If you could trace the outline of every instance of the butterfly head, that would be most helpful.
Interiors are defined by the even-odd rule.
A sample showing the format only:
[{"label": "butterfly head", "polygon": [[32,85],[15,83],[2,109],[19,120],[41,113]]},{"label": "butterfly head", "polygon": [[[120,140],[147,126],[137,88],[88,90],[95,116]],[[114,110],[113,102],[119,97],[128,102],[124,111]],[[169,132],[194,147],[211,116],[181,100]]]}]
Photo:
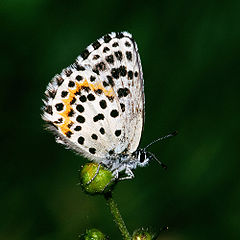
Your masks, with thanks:
[{"label": "butterfly head", "polygon": [[151,153],[148,152],[144,149],[138,149],[135,153],[135,154],[137,161],[138,166],[142,167],[146,166],[151,158],[152,158]]},{"label": "butterfly head", "polygon": [[143,167],[147,165],[148,164],[150,160],[154,159],[165,169],[168,167],[157,159],[157,158],[153,153],[146,151],[146,149],[144,148],[142,149],[138,149],[135,153],[135,154],[137,161],[137,165],[141,167]]},{"label": "butterfly head", "polygon": [[163,137],[161,137],[157,139],[149,144],[144,148],[142,149],[138,149],[136,152],[137,159],[139,167],[140,166],[144,166],[150,161],[148,160],[154,159],[165,169],[168,167],[160,161],[159,160],[153,153],[147,151],[146,149],[156,142],[161,141],[168,138],[175,136],[177,133],[177,131],[174,131],[174,132]]}]

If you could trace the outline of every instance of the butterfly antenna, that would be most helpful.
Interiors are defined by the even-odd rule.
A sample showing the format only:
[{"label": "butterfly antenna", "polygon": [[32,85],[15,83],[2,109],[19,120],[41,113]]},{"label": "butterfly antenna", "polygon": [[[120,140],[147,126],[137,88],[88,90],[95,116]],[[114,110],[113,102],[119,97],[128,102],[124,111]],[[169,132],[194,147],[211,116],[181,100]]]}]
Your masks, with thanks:
[{"label": "butterfly antenna", "polygon": [[152,157],[154,159],[159,163],[162,168],[167,169],[167,166],[160,161],[153,153],[149,152],[149,153]]},{"label": "butterfly antenna", "polygon": [[159,138],[155,140],[149,144],[144,148],[145,150],[153,144],[159,141],[165,140],[166,139],[177,135],[178,133],[178,131],[176,131],[172,132],[172,133],[165,136]]}]

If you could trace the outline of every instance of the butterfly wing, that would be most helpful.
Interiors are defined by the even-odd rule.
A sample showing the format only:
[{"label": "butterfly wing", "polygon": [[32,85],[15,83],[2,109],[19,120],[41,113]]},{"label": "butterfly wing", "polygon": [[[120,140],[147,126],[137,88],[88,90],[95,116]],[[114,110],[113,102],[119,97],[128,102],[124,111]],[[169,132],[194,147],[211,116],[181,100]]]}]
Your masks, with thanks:
[{"label": "butterfly wing", "polygon": [[141,137],[144,115],[144,103],[143,78],[141,64],[136,44],[128,32],[107,34],[89,46],[77,59],[73,65],[63,70],[60,75],[56,75],[48,86],[45,93],[47,97],[44,101],[44,112],[42,116],[45,121],[49,124],[49,128],[56,134],[57,140],[72,149],[90,159],[99,162],[114,154],[133,152],[137,149]]}]

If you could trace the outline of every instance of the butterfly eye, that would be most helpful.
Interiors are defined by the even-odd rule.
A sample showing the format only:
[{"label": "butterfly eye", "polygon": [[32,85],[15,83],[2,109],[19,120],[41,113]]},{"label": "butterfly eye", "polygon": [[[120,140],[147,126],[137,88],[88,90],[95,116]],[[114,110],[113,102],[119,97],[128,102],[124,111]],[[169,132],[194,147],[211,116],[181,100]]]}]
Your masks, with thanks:
[{"label": "butterfly eye", "polygon": [[143,163],[146,158],[146,156],[144,152],[141,152],[140,155],[140,163]]}]

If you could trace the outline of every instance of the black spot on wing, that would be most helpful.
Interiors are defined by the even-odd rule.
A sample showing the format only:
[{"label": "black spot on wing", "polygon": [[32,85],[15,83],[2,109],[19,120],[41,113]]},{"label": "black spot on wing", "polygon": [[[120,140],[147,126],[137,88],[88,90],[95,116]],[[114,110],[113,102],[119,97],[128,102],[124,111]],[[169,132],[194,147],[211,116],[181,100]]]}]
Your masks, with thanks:
[{"label": "black spot on wing", "polygon": [[61,93],[61,97],[64,98],[68,95],[68,91],[62,91]]},{"label": "black spot on wing", "polygon": [[56,95],[56,91],[54,90],[48,90],[48,94],[50,98],[54,99],[55,95]]},{"label": "black spot on wing", "polygon": [[106,66],[104,62],[102,62],[98,63],[95,67],[96,69],[102,71],[106,70]]},{"label": "black spot on wing", "polygon": [[132,53],[130,51],[126,51],[126,56],[129,61],[132,61]]},{"label": "black spot on wing", "polygon": [[98,138],[99,137],[95,134],[92,134],[91,137],[92,139],[97,140]]},{"label": "black spot on wing", "polygon": [[110,85],[105,81],[103,81],[103,86],[106,87]]},{"label": "black spot on wing", "polygon": [[115,132],[115,136],[117,136],[117,137],[121,135],[121,130],[116,130]]},{"label": "black spot on wing", "polygon": [[105,53],[110,50],[108,47],[104,47],[103,52]]},{"label": "black spot on wing", "polygon": [[109,155],[113,155],[114,154],[114,150],[110,150],[109,153]]},{"label": "black spot on wing", "polygon": [[76,107],[76,108],[80,113],[84,112],[84,107],[80,104],[79,103]]},{"label": "black spot on wing", "polygon": [[105,130],[102,126],[99,131],[102,135],[105,134]]},{"label": "black spot on wing", "polygon": [[54,123],[59,124],[63,122],[63,118],[59,118],[56,122],[55,120]]},{"label": "black spot on wing", "polygon": [[119,114],[119,112],[115,109],[111,111],[110,114],[111,117],[116,118]]},{"label": "black spot on wing", "polygon": [[85,122],[85,118],[83,116],[79,115],[78,115],[76,119],[76,121],[80,123],[84,123]]},{"label": "black spot on wing", "polygon": [[91,83],[92,81],[93,83],[96,79],[96,77],[92,76],[90,78]]},{"label": "black spot on wing", "polygon": [[126,111],[125,110],[125,104],[121,103],[120,104],[122,112]]},{"label": "black spot on wing", "polygon": [[107,57],[105,58],[108,63],[113,64],[114,62],[114,60],[113,55],[107,55],[109,56],[105,56]]},{"label": "black spot on wing", "polygon": [[69,87],[73,88],[75,85],[76,84],[72,81],[69,81],[68,86]]},{"label": "black spot on wing", "polygon": [[120,74],[119,68],[112,68],[111,73],[113,78],[118,79],[119,78],[119,74]]},{"label": "black spot on wing", "polygon": [[74,96],[70,103],[70,105],[72,105],[76,102],[76,98]]},{"label": "black spot on wing", "polygon": [[111,103],[114,99],[114,97],[112,96],[107,96],[108,99]]},{"label": "black spot on wing", "polygon": [[124,37],[123,33],[121,32],[116,32],[116,38],[120,39]]},{"label": "black spot on wing", "polygon": [[69,139],[73,133],[71,131],[67,131],[66,134],[66,135]]},{"label": "black spot on wing", "polygon": [[79,75],[78,75],[75,77],[77,81],[79,81],[83,80],[83,77]]},{"label": "black spot on wing", "polygon": [[107,105],[106,101],[105,100],[101,100],[99,103],[99,104],[102,109],[106,109]]},{"label": "black spot on wing", "polygon": [[74,113],[73,109],[70,109],[69,113],[68,111],[68,116],[71,117],[75,114]]},{"label": "black spot on wing", "polygon": [[108,81],[111,86],[114,87],[114,85],[115,85],[112,77],[111,76],[107,76]]},{"label": "black spot on wing", "polygon": [[85,140],[84,137],[80,136],[78,139],[78,143],[82,145],[83,145]]},{"label": "black spot on wing", "polygon": [[64,72],[67,77],[70,77],[71,73],[72,75],[72,70],[70,69],[65,69]]},{"label": "black spot on wing", "polygon": [[93,117],[93,121],[96,122],[100,120],[104,120],[104,115],[100,113],[101,114],[97,114],[97,115]]},{"label": "black spot on wing", "polygon": [[121,98],[122,97],[126,97],[130,92],[131,91],[127,88],[119,88],[117,92],[118,93],[118,97]]},{"label": "black spot on wing", "polygon": [[80,96],[79,100],[82,102],[86,102],[87,100],[86,96],[82,95],[83,96]]},{"label": "black spot on wing", "polygon": [[92,69],[92,71],[98,75],[99,75],[99,70],[96,68]]},{"label": "black spot on wing", "polygon": [[126,48],[127,47],[131,47],[131,45],[127,40],[125,43]]},{"label": "black spot on wing", "polygon": [[101,45],[99,42],[100,41],[95,41],[92,45],[95,50],[99,48]]},{"label": "black spot on wing", "polygon": [[83,128],[81,126],[77,126],[73,129],[76,131],[79,131]]},{"label": "black spot on wing", "polygon": [[99,95],[102,94],[102,90],[100,89],[96,89],[98,90],[94,90],[95,93]]},{"label": "black spot on wing", "polygon": [[125,77],[127,73],[126,68],[125,66],[120,66],[119,69],[120,75],[124,77],[124,75]]},{"label": "black spot on wing", "polygon": [[89,152],[92,154],[95,154],[96,153],[96,149],[94,148],[89,148]]},{"label": "black spot on wing", "polygon": [[130,71],[128,71],[128,77],[131,81],[133,78],[133,73],[130,69]]},{"label": "black spot on wing", "polygon": [[90,101],[94,101],[95,100],[95,96],[91,93],[87,95],[87,99]]},{"label": "black spot on wing", "polygon": [[120,45],[116,42],[115,41],[112,45],[112,47],[116,47]]},{"label": "black spot on wing", "polygon": [[110,35],[109,36],[108,34],[103,37],[105,43],[107,43],[112,39]]},{"label": "black spot on wing", "polygon": [[90,53],[89,52],[86,48],[81,54],[80,56],[85,60],[86,59],[87,59]]},{"label": "black spot on wing", "polygon": [[47,106],[46,106],[45,110],[48,114],[52,115],[53,113],[52,108],[53,107],[49,105]]},{"label": "black spot on wing", "polygon": [[58,111],[62,111],[64,107],[63,103],[59,103],[55,105],[56,110]]},{"label": "black spot on wing", "polygon": [[86,86],[82,86],[81,88],[83,88],[81,89],[88,93],[90,90],[90,88]]},{"label": "black spot on wing", "polygon": [[78,64],[78,62],[75,62],[75,69],[79,71],[84,71],[86,69],[84,67]]},{"label": "black spot on wing", "polygon": [[93,60],[96,60],[101,57],[97,54],[95,56],[94,54]]},{"label": "black spot on wing", "polygon": [[120,51],[116,51],[118,52],[114,52],[115,55],[118,60],[121,61],[122,59],[122,52]]},{"label": "black spot on wing", "polygon": [[58,86],[59,86],[63,83],[64,79],[62,77],[58,76],[55,78]]}]

